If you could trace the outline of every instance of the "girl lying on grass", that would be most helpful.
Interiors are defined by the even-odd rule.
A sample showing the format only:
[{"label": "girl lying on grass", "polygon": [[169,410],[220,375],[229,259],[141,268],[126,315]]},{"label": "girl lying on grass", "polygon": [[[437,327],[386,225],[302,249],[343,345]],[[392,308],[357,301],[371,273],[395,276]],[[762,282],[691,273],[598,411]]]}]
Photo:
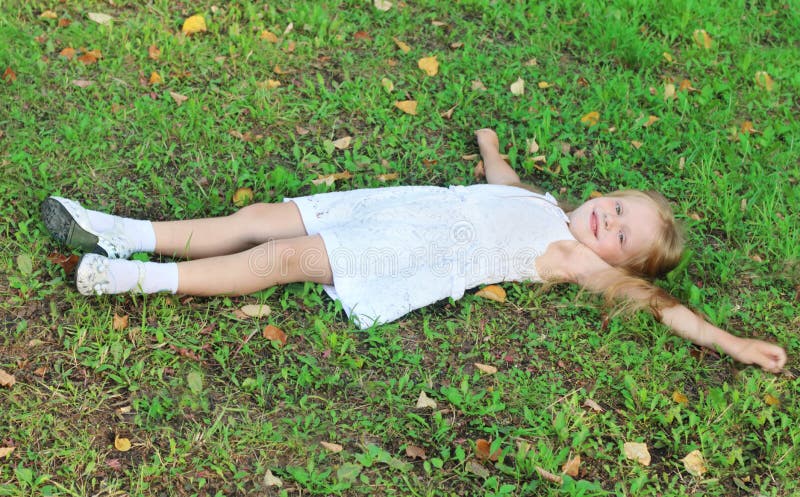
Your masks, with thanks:
[{"label": "girl lying on grass", "polygon": [[[500,156],[497,135],[487,128],[476,132],[488,184],[450,187],[406,186],[318,194],[274,204],[257,203],[226,217],[166,222],[134,220],[91,211],[68,199],[49,197],[42,205],[43,220],[54,238],[72,248],[88,251],[76,268],[76,285],[81,294],[151,293],[164,291],[189,295],[244,295],[278,284],[309,281],[323,284],[328,294],[340,300],[345,311],[362,328],[395,320],[406,313],[448,297],[457,299],[474,286],[505,281],[569,282],[649,311],[677,334],[699,345],[721,350],[744,364],[758,364],[767,371],[780,372],[787,358],[783,348],[760,340],[739,338],[713,326],[647,281],[673,269],[679,261],[684,243],[666,199],[655,192],[621,191],[588,201],[566,214],[551,195],[533,192]],[[130,254],[141,251],[185,259],[175,264],[125,260]]]}]

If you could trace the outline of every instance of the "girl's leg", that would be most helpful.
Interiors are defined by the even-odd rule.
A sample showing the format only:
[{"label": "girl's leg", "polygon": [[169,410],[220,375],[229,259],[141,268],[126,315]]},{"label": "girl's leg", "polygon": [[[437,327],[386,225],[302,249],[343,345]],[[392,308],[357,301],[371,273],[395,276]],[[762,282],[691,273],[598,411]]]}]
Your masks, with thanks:
[{"label": "girl's leg", "polygon": [[299,212],[293,201],[282,203],[258,203],[243,208],[231,215],[222,217],[191,220],[160,222],[152,222],[156,240],[155,252],[164,255],[182,258],[198,259],[240,252],[271,240],[301,237],[307,235]]}]

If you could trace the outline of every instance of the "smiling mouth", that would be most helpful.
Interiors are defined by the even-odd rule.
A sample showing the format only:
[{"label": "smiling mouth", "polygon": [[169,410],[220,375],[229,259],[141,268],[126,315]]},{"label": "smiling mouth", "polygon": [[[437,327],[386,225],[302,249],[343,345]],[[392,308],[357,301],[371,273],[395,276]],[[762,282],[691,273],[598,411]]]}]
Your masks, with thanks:
[{"label": "smiling mouth", "polygon": [[595,238],[597,238],[598,220],[597,215],[595,211],[592,211],[590,218],[590,228]]}]

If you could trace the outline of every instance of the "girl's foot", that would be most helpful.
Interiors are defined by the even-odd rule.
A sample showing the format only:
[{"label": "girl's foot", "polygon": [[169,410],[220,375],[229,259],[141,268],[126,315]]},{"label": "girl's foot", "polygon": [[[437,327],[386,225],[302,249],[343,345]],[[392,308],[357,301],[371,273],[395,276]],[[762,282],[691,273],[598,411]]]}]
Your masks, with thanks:
[{"label": "girl's foot", "polygon": [[102,255],[113,258],[126,258],[136,251],[153,251],[155,247],[155,235],[150,221],[142,221],[114,216],[86,209],[76,202],[65,198],[50,196],[42,203],[41,212],[44,223],[54,239],[70,248]]},{"label": "girl's foot", "polygon": [[128,292],[145,293],[154,293],[164,291],[176,293],[178,285],[178,274],[177,263],[164,263],[144,262],[132,260],[114,259],[95,254],[86,254],[81,259],[76,269],[75,276],[76,287],[82,295],[96,295],[115,294]]}]

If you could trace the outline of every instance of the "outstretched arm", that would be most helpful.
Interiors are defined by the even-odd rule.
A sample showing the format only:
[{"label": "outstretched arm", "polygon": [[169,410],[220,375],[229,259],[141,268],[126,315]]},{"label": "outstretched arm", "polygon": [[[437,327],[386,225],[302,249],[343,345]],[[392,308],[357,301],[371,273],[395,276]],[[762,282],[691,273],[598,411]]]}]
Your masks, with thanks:
[{"label": "outstretched arm", "polygon": [[499,140],[496,133],[492,129],[484,128],[476,131],[476,137],[479,148],[484,164],[485,175],[488,183],[493,184],[512,185],[516,185],[520,184],[520,178],[510,165],[502,158],[499,148]]}]

